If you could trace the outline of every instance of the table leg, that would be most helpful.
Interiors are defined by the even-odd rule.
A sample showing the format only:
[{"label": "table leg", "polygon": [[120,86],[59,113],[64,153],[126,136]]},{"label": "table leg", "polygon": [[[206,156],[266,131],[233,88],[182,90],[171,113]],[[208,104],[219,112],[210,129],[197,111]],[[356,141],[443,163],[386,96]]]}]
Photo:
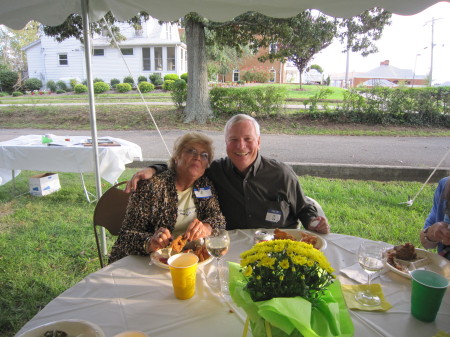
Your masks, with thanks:
[{"label": "table leg", "polygon": [[[96,196],[88,191],[85,184],[84,177],[82,173],[80,173],[80,176],[84,192],[86,198],[89,203],[95,202],[97,200]],[[89,196],[89,195],[95,197],[92,201]]]}]

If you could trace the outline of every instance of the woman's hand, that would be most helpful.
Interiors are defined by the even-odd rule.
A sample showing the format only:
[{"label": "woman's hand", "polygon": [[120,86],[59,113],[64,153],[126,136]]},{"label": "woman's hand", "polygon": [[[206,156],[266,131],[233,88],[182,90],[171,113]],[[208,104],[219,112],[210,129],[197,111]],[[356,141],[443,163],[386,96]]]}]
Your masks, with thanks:
[{"label": "woman's hand", "polygon": [[322,216],[317,216],[319,217],[312,218],[308,226],[308,230],[314,231],[319,233],[324,234],[330,233],[330,227],[327,221],[327,218]]},{"label": "woman's hand", "polygon": [[[421,241],[422,245],[426,248],[433,248],[440,242],[446,245],[450,245],[450,230],[447,223],[443,222],[437,222],[429,227],[426,236],[422,230],[421,235]],[[427,238],[426,240],[425,235]]]},{"label": "woman's hand", "polygon": [[155,251],[159,249],[165,248],[169,245],[172,240],[172,236],[170,232],[167,228],[159,228],[153,235],[150,239],[149,242],[149,247],[147,248],[147,252],[151,253],[149,252]]},{"label": "woman's hand", "polygon": [[186,230],[184,237],[189,241],[193,241],[206,237],[210,235],[212,231],[212,229],[210,225],[202,222],[197,219],[193,220]]}]

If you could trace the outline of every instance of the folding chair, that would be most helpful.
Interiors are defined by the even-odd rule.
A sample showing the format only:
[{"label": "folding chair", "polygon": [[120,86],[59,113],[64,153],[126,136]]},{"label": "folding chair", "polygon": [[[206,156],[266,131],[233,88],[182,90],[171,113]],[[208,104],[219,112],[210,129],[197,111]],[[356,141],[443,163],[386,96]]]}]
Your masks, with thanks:
[{"label": "folding chair", "polygon": [[117,184],[108,189],[99,199],[95,208],[93,218],[93,224],[99,260],[102,268],[105,266],[104,259],[108,256],[103,256],[100,245],[99,234],[96,227],[100,226],[106,228],[111,235],[118,236],[124,218],[130,194],[119,188],[120,185],[127,183],[126,181]]}]

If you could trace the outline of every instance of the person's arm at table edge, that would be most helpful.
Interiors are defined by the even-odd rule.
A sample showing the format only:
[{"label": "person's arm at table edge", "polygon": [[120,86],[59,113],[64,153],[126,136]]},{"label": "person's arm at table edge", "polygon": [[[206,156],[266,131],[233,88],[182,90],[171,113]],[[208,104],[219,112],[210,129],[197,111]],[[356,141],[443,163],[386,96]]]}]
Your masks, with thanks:
[{"label": "person's arm at table edge", "polygon": [[168,168],[166,164],[155,164],[141,170],[135,173],[132,178],[128,181],[126,187],[124,191],[127,193],[129,193],[136,190],[137,185],[138,181],[150,179],[153,175],[161,173],[167,170]]}]

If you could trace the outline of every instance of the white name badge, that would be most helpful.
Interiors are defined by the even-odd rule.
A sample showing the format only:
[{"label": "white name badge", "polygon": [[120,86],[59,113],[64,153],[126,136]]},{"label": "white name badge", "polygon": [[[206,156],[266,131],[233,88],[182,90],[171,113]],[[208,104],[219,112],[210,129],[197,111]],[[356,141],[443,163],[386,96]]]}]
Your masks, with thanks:
[{"label": "white name badge", "polygon": [[281,218],[281,211],[275,210],[270,210],[270,208],[267,212],[265,220],[270,222],[277,223]]},{"label": "white name badge", "polygon": [[212,196],[211,188],[209,187],[203,187],[205,188],[194,189],[194,192],[197,198],[208,198]]}]

